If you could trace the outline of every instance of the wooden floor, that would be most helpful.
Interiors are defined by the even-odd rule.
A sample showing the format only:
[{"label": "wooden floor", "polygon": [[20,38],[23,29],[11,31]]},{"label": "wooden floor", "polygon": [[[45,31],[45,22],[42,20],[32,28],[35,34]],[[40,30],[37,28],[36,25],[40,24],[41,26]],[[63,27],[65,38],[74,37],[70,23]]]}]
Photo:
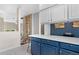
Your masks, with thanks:
[{"label": "wooden floor", "polygon": [[27,45],[22,45],[22,46],[9,50],[2,52],[0,52],[0,55],[31,55],[30,50],[30,48],[27,52]]}]

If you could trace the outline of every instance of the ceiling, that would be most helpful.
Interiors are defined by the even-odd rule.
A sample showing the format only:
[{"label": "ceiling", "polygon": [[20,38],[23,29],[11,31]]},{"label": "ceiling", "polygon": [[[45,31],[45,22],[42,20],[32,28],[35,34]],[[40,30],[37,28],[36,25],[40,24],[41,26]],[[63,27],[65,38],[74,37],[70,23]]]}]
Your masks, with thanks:
[{"label": "ceiling", "polygon": [[8,16],[6,17],[12,16],[14,16],[12,17],[16,16],[16,12],[18,5],[14,5],[4,4],[0,4],[0,12],[1,10],[0,14],[2,14],[2,16]]},{"label": "ceiling", "polygon": [[[42,9],[46,8],[53,5],[54,4],[48,4],[50,5],[46,4],[40,4],[42,5],[38,4],[0,4],[0,16],[4,16],[5,19],[12,19],[16,19],[17,15],[17,8],[19,8],[19,13],[21,17],[25,16],[29,14],[31,14],[37,12]],[[11,20],[11,21],[12,21],[13,20]]]},{"label": "ceiling", "polygon": [[57,4],[40,4],[39,7],[40,10],[50,7],[55,5]]},{"label": "ceiling", "polygon": [[17,15],[17,8],[19,8],[20,14],[21,18],[22,17],[29,14],[39,11],[39,5],[37,4],[0,4],[0,16],[5,16],[7,18],[15,18]]},{"label": "ceiling", "polygon": [[21,10],[21,14],[22,16],[34,13],[39,11],[39,5],[37,4],[24,4],[26,5],[22,4],[24,5],[20,5]]}]

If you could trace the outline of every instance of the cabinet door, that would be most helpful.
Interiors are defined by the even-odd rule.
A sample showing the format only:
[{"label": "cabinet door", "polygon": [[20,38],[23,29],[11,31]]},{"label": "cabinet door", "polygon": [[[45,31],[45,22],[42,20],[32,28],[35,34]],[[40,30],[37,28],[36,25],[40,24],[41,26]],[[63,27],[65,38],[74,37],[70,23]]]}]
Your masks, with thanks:
[{"label": "cabinet door", "polygon": [[32,41],[41,42],[40,38],[34,37],[31,38]]},{"label": "cabinet door", "polygon": [[57,22],[66,21],[67,17],[67,5],[58,5],[54,7],[52,7],[52,22]]},{"label": "cabinet door", "polygon": [[31,53],[34,55],[40,55],[40,43],[32,40],[31,43]]},{"label": "cabinet door", "polygon": [[79,4],[71,4],[73,5],[69,5],[69,18],[79,18]]},{"label": "cabinet door", "polygon": [[79,53],[73,52],[68,50],[62,49],[60,49],[60,55],[79,55]]},{"label": "cabinet door", "polygon": [[42,43],[50,45],[57,47],[59,46],[59,42],[51,40],[46,39],[42,39],[41,42]]},{"label": "cabinet door", "polygon": [[41,55],[58,55],[58,48],[50,45],[45,44],[41,44]]},{"label": "cabinet door", "polygon": [[79,38],[79,28],[73,28],[73,32],[74,36]]},{"label": "cabinet door", "polygon": [[51,22],[50,12],[50,8],[48,9],[42,10],[39,14],[39,18],[41,23],[46,23]]},{"label": "cabinet door", "polygon": [[68,50],[74,51],[79,53],[79,45],[72,44],[66,43],[60,43],[60,47]]}]

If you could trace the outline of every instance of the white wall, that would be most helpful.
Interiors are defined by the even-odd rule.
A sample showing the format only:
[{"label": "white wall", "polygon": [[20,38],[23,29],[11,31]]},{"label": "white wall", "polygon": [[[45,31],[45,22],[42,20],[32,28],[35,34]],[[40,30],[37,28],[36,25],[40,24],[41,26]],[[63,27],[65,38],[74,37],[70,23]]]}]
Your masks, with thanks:
[{"label": "white wall", "polygon": [[39,34],[39,13],[36,13],[32,15],[32,34]]},{"label": "white wall", "polygon": [[50,24],[44,24],[44,35],[50,35]]},{"label": "white wall", "polygon": [[19,32],[0,32],[0,52],[13,48],[20,46],[20,37]]}]

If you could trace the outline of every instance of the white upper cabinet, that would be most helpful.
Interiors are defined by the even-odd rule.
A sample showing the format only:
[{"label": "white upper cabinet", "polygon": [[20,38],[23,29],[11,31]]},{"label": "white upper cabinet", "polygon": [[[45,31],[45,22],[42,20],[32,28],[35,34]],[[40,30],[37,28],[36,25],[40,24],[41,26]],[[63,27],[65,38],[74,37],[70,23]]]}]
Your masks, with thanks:
[{"label": "white upper cabinet", "polygon": [[50,8],[43,10],[39,13],[39,18],[41,23],[46,23],[51,22],[51,17],[50,12]]},{"label": "white upper cabinet", "polygon": [[66,21],[67,17],[67,5],[58,5],[56,6],[51,8],[52,18],[52,22],[62,22]]},{"label": "white upper cabinet", "polygon": [[78,18],[79,18],[79,4],[73,4],[69,5],[69,19]]}]

